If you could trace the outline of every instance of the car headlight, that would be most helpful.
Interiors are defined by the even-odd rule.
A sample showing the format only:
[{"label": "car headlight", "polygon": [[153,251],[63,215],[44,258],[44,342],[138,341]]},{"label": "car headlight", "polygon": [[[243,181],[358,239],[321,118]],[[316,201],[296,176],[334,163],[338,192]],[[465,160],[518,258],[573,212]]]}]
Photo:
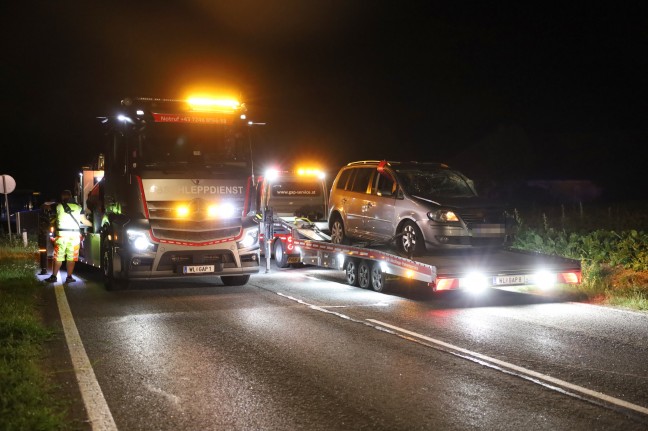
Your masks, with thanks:
[{"label": "car headlight", "polygon": [[241,240],[237,242],[239,248],[248,248],[253,246],[258,243],[259,230],[258,227],[256,227],[245,230]]},{"label": "car headlight", "polygon": [[459,220],[458,216],[454,212],[450,210],[434,210],[436,211],[431,211],[427,213],[428,218],[434,221],[443,223],[452,222],[458,222]]},{"label": "car headlight", "polygon": [[127,233],[129,243],[138,251],[143,251],[151,249],[155,246],[150,240],[144,231],[132,230],[128,230]]}]

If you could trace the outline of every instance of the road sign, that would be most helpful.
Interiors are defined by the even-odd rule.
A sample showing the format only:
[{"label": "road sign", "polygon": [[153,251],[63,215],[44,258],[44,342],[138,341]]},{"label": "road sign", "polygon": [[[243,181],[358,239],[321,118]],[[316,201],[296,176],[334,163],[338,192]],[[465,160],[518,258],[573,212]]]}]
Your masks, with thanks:
[{"label": "road sign", "polygon": [[8,175],[2,174],[4,175],[0,175],[0,193],[7,194],[11,193],[15,190],[16,184],[14,178],[9,175]]},{"label": "road sign", "polygon": [[2,174],[4,175],[0,175],[0,193],[3,193],[5,196],[5,204],[7,220],[9,238],[11,242],[12,237],[10,219],[10,214],[9,210],[8,197],[7,199],[8,194],[14,191],[16,186],[15,180],[9,175]]}]

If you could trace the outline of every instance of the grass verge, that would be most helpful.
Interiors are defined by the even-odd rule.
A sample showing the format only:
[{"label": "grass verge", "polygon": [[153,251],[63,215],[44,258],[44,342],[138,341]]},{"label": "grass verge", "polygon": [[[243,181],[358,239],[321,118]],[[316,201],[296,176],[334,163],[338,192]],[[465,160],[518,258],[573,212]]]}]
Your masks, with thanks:
[{"label": "grass verge", "polygon": [[66,406],[54,396],[55,387],[41,366],[44,353],[43,344],[55,334],[44,326],[37,310],[42,299],[43,285],[35,276],[37,270],[36,260],[37,250],[24,248],[21,244],[10,244],[5,241],[0,246],[0,429],[5,431],[18,430],[64,430],[73,428],[66,421]]}]

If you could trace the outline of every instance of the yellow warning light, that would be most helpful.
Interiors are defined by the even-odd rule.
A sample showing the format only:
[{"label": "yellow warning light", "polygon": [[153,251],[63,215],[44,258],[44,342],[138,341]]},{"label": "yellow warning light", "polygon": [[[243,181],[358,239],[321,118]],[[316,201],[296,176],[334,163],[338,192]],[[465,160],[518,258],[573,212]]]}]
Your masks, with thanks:
[{"label": "yellow warning light", "polygon": [[176,208],[176,215],[181,218],[187,217],[189,213],[189,207],[186,205],[178,205]]},{"label": "yellow warning light", "polygon": [[193,110],[212,111],[225,111],[232,112],[240,108],[241,105],[239,101],[235,99],[200,97],[189,97],[187,102]]},{"label": "yellow warning light", "polygon": [[296,171],[299,176],[314,176],[323,179],[325,175],[320,169],[316,168],[312,168],[308,167],[304,168],[300,167]]}]

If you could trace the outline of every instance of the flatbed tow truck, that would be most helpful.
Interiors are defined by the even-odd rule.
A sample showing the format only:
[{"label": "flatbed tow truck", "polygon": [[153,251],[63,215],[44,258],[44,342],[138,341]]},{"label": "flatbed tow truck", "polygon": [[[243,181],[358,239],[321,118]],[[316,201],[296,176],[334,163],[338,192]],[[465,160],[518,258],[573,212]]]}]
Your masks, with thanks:
[{"label": "flatbed tow truck", "polygon": [[420,281],[434,291],[459,290],[481,291],[490,288],[520,291],[545,292],[565,284],[579,284],[581,280],[581,265],[579,260],[509,248],[484,248],[456,251],[440,251],[419,256],[402,256],[386,245],[357,244],[353,245],[333,244],[325,233],[319,231],[314,224],[282,222],[283,228],[292,230],[292,244],[300,255],[300,263],[344,271],[346,280],[349,285],[372,289],[378,292],[384,291],[388,281],[397,278]]}]

